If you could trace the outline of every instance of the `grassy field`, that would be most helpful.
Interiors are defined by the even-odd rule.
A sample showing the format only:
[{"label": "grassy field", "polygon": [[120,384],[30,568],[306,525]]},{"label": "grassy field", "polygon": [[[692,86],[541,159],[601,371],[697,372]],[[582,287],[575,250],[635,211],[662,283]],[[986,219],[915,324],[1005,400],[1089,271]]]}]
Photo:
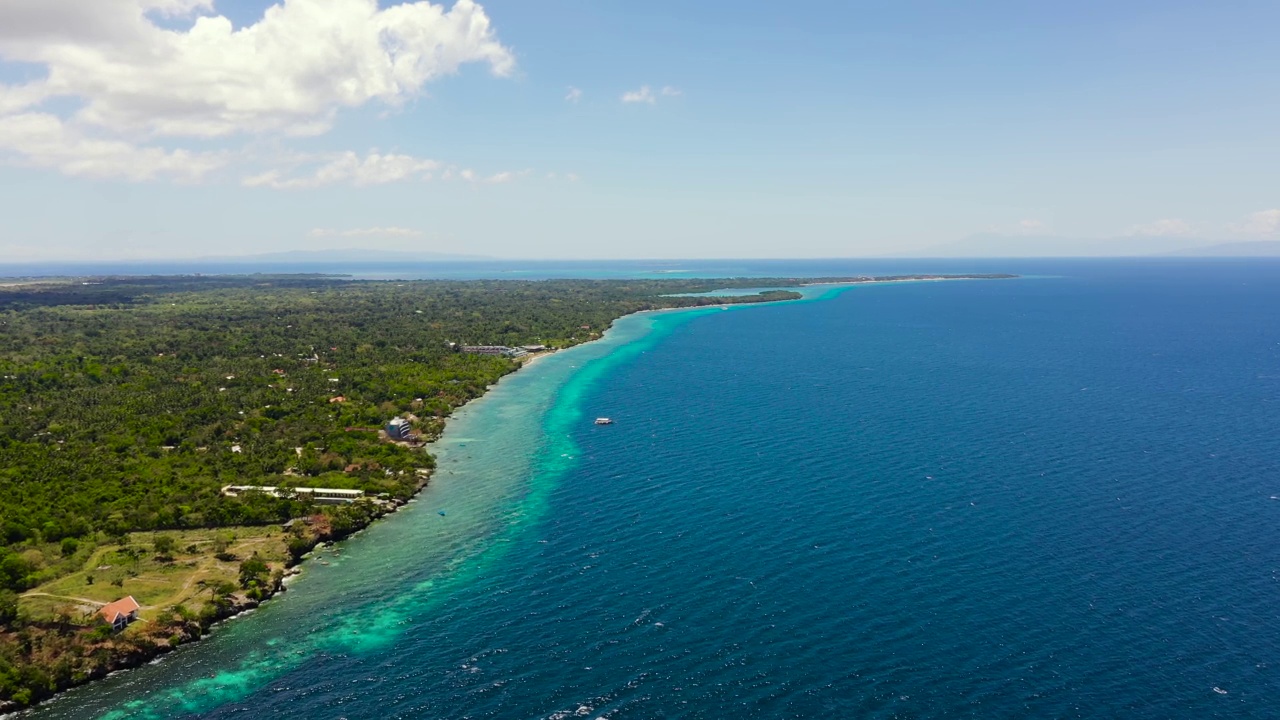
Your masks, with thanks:
[{"label": "grassy field", "polygon": [[[74,621],[93,614],[103,605],[131,594],[142,607],[141,618],[148,619],[167,608],[182,604],[195,612],[211,597],[209,589],[221,582],[237,585],[240,562],[256,553],[274,570],[283,567],[287,558],[286,533],[278,526],[133,533],[124,544],[105,544],[85,549],[80,569],[29,590],[20,597],[20,606],[33,618],[71,617]],[[157,551],[157,537],[171,538],[173,548],[166,555]]]},{"label": "grassy field", "polygon": [[[357,503],[302,518],[287,531],[280,524],[162,532],[140,532],[109,539],[102,533],[73,542],[30,544],[21,557],[38,566],[45,581],[18,597],[19,619],[0,630],[0,713],[49,697],[53,693],[124,668],[134,667],[180,645],[201,638],[215,622],[255,606],[279,587],[286,562],[322,541],[337,540],[369,524],[383,508],[372,503]],[[98,613],[103,605],[131,595],[140,605],[140,618],[122,632],[114,632]]]}]

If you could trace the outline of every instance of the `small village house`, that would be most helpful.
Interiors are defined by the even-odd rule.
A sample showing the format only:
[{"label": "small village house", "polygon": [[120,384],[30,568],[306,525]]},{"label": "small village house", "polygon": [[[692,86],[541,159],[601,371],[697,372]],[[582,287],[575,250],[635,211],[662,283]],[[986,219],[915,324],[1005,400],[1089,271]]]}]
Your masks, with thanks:
[{"label": "small village house", "polygon": [[118,632],[123,630],[132,622],[138,619],[138,613],[141,607],[131,595],[103,606],[99,611],[99,615],[112,626],[113,630]]}]

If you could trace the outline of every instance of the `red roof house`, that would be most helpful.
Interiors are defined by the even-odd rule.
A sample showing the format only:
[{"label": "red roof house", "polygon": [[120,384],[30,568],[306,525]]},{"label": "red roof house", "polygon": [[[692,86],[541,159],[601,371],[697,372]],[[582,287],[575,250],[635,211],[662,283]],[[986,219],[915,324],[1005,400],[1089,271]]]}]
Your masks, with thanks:
[{"label": "red roof house", "polygon": [[127,597],[105,605],[99,610],[99,614],[117,631],[123,630],[131,622],[137,619],[140,606],[132,596]]}]

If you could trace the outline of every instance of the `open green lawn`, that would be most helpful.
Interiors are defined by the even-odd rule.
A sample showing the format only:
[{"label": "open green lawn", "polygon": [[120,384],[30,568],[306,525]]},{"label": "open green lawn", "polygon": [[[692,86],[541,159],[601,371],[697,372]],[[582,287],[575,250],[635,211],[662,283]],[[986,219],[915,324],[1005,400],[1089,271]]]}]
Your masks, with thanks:
[{"label": "open green lawn", "polygon": [[[100,545],[87,554],[80,569],[24,593],[20,599],[21,606],[34,617],[51,617],[68,610],[75,619],[109,602],[131,595],[142,605],[142,617],[147,618],[168,607],[182,604],[195,611],[210,597],[205,587],[223,581],[237,584],[240,562],[257,552],[273,569],[283,567],[287,556],[284,531],[277,525],[272,526],[131,533],[126,544]],[[155,536],[167,536],[173,539],[172,560],[159,559],[155,546]],[[214,556],[222,546],[236,559],[221,560]]]}]

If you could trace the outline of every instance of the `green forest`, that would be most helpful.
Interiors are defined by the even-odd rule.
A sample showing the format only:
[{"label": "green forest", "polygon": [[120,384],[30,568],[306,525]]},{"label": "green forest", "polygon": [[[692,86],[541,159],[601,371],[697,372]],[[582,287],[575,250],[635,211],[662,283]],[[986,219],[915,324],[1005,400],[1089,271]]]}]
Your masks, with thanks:
[{"label": "green forest", "polygon": [[408,417],[425,440],[437,435],[449,413],[519,366],[509,358],[463,354],[454,346],[469,344],[569,346],[592,339],[623,314],[652,308],[795,298],[783,291],[732,299],[666,296],[733,286],[796,285],[798,280],[687,281],[358,281],[326,276],[188,276],[64,281],[0,287],[0,591],[24,591],[65,571],[29,549],[57,544],[70,556],[82,538],[122,537],[128,532],[270,524],[315,511],[302,501],[254,494],[233,498],[220,494],[226,484],[340,487],[403,498],[415,492],[434,460],[423,450],[380,440],[377,430],[394,416]]}]

